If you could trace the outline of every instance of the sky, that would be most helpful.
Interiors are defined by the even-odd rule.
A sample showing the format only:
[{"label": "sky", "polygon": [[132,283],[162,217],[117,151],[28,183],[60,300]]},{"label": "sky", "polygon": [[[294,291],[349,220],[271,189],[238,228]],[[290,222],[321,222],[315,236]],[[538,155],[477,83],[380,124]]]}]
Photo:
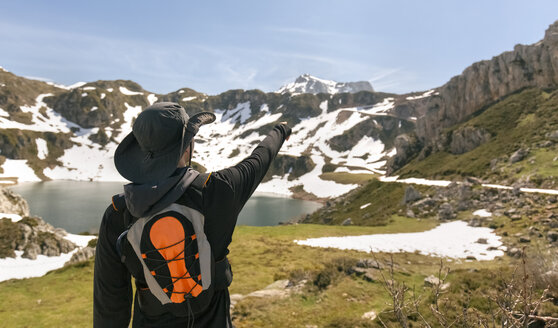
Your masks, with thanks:
[{"label": "sky", "polygon": [[186,87],[209,94],[216,94],[232,89],[256,89],[272,92],[304,73],[339,82],[369,81],[377,91],[400,93],[426,90],[442,85],[474,62],[490,58],[513,48],[515,44],[531,44],[541,40],[547,27],[558,19],[558,0],[431,1],[301,0],[264,1],[260,0],[168,1],[127,0],[111,1],[42,1],[34,0],[18,1],[0,0],[0,66],[18,75],[69,85],[80,81],[113,80],[118,79],[133,80],[150,92],[167,93]]}]

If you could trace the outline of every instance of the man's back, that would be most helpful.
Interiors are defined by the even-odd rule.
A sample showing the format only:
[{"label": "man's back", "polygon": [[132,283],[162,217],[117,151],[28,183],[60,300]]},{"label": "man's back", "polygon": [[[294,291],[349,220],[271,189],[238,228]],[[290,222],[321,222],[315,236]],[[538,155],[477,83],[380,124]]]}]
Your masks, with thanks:
[{"label": "man's back", "polygon": [[[212,173],[208,177],[200,191],[190,187],[175,201],[198,210],[205,216],[204,229],[212,250],[216,262],[224,261],[228,253],[228,249],[239,213],[265,175],[271,162],[290,133],[290,129],[284,123],[275,127],[249,157],[232,167]],[[126,206],[112,204],[105,213],[100,230],[95,264],[94,301],[94,327],[126,327],[129,321],[132,298],[129,269],[121,262],[115,248],[116,240],[135,218],[131,215]],[[230,304],[228,289],[225,287],[215,292],[211,303],[206,310],[194,318],[194,327],[230,327],[231,323],[229,310]],[[135,297],[134,327],[183,327],[190,319],[176,317],[167,312],[152,316],[145,315],[141,309],[142,305],[138,303],[138,293]],[[141,277],[137,277],[137,284],[142,285]],[[135,205],[127,200],[128,205]]]}]

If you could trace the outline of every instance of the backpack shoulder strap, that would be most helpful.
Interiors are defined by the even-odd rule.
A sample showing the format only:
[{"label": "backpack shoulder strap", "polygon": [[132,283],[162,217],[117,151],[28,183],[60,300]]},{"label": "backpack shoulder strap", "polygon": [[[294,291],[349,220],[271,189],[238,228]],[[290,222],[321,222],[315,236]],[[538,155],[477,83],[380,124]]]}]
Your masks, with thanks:
[{"label": "backpack shoulder strap", "polygon": [[212,173],[212,172],[208,173],[200,173],[194,180],[191,185],[194,188],[199,191],[203,190],[205,187]]},{"label": "backpack shoulder strap", "polygon": [[114,210],[118,212],[122,212],[126,207],[126,205],[124,193],[120,193],[113,196],[112,197],[112,205]]}]

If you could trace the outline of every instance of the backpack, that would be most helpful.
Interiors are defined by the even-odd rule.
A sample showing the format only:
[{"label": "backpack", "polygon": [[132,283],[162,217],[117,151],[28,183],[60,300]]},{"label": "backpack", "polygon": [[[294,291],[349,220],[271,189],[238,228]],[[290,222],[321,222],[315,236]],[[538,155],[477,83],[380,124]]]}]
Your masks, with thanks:
[{"label": "backpack", "polygon": [[[154,316],[169,312],[179,317],[194,316],[207,308],[215,291],[229,286],[232,280],[232,273],[227,259],[216,262],[213,256],[210,245],[204,232],[204,215],[197,210],[174,202],[155,214],[134,220],[118,238],[116,248],[121,260],[135,278],[139,304],[143,313]],[[196,177],[189,188],[193,188],[200,194],[209,176],[193,171]],[[113,204],[125,204],[124,195],[113,195]]]}]

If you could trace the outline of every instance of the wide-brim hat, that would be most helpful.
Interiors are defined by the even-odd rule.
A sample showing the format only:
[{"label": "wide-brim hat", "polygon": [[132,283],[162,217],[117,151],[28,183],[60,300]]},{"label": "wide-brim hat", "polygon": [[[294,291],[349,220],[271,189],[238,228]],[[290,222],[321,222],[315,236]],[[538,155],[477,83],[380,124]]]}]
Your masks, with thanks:
[{"label": "wide-brim hat", "polygon": [[186,149],[191,142],[201,126],[215,121],[215,114],[208,112],[202,112],[189,117],[183,107],[176,103],[168,102],[160,102],[146,108],[140,113],[133,124],[132,131],[121,142],[115,151],[114,160],[117,171],[125,178],[135,183],[154,183],[172,175]]}]

